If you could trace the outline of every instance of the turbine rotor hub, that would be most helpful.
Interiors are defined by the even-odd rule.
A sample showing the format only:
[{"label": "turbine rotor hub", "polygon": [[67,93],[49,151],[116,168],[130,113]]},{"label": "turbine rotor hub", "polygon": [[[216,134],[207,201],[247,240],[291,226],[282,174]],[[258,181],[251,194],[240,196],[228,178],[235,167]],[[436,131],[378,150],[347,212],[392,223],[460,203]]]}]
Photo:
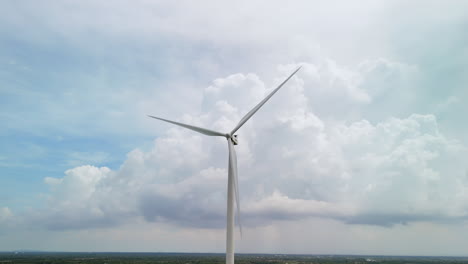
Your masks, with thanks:
[{"label": "turbine rotor hub", "polygon": [[234,145],[238,145],[238,140],[237,135],[234,135],[230,137],[230,139]]}]

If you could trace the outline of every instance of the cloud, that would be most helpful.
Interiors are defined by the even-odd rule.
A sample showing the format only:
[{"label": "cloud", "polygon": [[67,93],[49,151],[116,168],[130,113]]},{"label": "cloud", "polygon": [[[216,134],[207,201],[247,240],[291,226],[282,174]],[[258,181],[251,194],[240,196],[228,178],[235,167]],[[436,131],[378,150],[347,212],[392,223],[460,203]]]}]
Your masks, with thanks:
[{"label": "cloud", "polygon": [[13,216],[13,214],[9,208],[7,207],[2,207],[0,210],[0,222],[6,221],[8,219]]},{"label": "cloud", "polygon": [[466,242],[466,169],[467,124],[464,115],[468,110],[462,99],[467,97],[466,2],[380,1],[339,2],[335,1],[298,1],[286,6],[280,1],[239,1],[229,4],[216,2],[108,1],[30,1],[0,2],[0,112],[2,141],[0,145],[0,185],[6,186],[0,196],[0,249],[36,248],[41,250],[88,251],[223,251],[225,216],[227,151],[225,139],[205,137],[146,117],[151,114],[224,131],[230,130],[249,109],[302,63],[303,69],[239,131],[238,159],[244,239],[239,245],[239,252],[338,253],[361,254],[464,254]]},{"label": "cloud", "polygon": [[106,163],[104,162],[109,162],[110,158],[110,154],[103,152],[73,152],[68,154],[69,158],[67,162],[67,166],[74,167],[81,166],[79,165],[91,164],[98,165]]},{"label": "cloud", "polygon": [[[310,79],[318,77],[307,95],[314,107],[314,114],[321,116],[345,115],[354,120],[356,113],[352,110],[357,102],[371,105],[367,110],[369,120],[376,122],[394,115],[401,117],[410,115],[415,105],[410,87],[401,85],[404,75],[397,72],[406,66],[398,68],[395,61],[399,59],[388,46],[388,38],[395,36],[407,40],[387,22],[395,19],[384,11],[403,8],[407,3],[378,3],[370,1],[343,4],[301,1],[288,8],[278,1],[266,5],[260,1],[240,2],[229,7],[229,12],[225,12],[226,5],[217,3],[193,3],[184,1],[183,5],[152,1],[97,3],[93,1],[68,2],[58,4],[47,1],[40,4],[28,1],[2,5],[0,29],[10,45],[5,45],[4,68],[8,74],[4,86],[7,94],[16,94],[8,99],[18,107],[5,107],[2,116],[10,130],[36,133],[40,135],[121,136],[133,135],[148,138],[154,134],[155,126],[146,124],[145,114],[150,112],[182,114],[199,110],[200,87],[216,76],[226,76],[234,72],[266,69],[257,75],[268,82],[276,77],[271,65],[287,62],[310,62],[310,67],[302,71],[319,71]],[[429,21],[432,16],[443,17],[448,24],[452,19],[439,14],[435,10],[417,13],[430,17],[415,22]],[[287,19],[271,20],[271,14],[278,12]],[[396,110],[388,100],[390,98],[401,103]],[[458,14],[453,20],[459,20],[460,8],[449,7]],[[22,47],[22,55],[13,56],[18,46]],[[326,107],[336,100],[342,101],[334,108]],[[19,70],[19,66],[29,67],[29,71]],[[413,19],[413,14],[406,14],[405,19]],[[18,85],[18,75],[25,82]],[[10,61],[15,61],[15,69],[10,65]],[[373,70],[374,74],[360,73]],[[322,98],[316,94],[331,95]],[[364,59],[363,65],[355,66]],[[259,7],[265,12],[257,13]],[[42,103],[37,104],[38,97]]]},{"label": "cloud", "polygon": [[454,219],[463,220],[467,213],[467,209],[464,205],[466,197],[466,180],[463,174],[466,162],[464,157],[467,151],[466,147],[454,140],[449,140],[440,133],[435,117],[431,115],[418,115],[414,114],[405,119],[392,118],[374,126],[364,121],[344,128],[345,133],[338,132],[337,138],[341,139],[344,144],[342,150],[349,165],[349,172],[352,176],[346,183],[348,198],[361,206],[361,215],[351,216],[349,222],[379,224],[384,225],[418,220],[423,221],[437,221],[443,219]]},{"label": "cloud", "polygon": [[[112,226],[119,222],[119,217],[127,213],[119,205],[124,197],[120,196],[116,197],[112,196],[113,186],[108,186],[107,181],[113,176],[111,170],[105,167],[98,168],[90,165],[86,165],[71,169],[66,171],[63,178],[57,178],[47,177],[43,180],[50,186],[50,193],[46,195],[47,200],[46,209],[34,211],[30,216],[32,220],[37,222],[43,225],[49,229],[74,229],[103,227]],[[114,200],[119,198],[119,201]]]},{"label": "cloud", "polygon": [[[296,76],[238,132],[240,143],[237,148],[243,224],[247,226],[264,226],[276,221],[296,221],[313,217],[332,219],[350,224],[391,226],[397,224],[419,222],[463,221],[467,216],[468,180],[465,174],[467,149],[460,142],[447,138],[439,129],[435,115],[413,114],[403,118],[392,117],[376,123],[363,119],[350,122],[327,110],[336,109],[334,105],[316,104],[322,100],[352,105],[357,114],[383,92],[369,91],[362,80],[370,79],[378,67],[385,67],[379,73],[405,74],[409,71],[392,70],[404,66],[379,59],[372,63],[368,61],[353,70],[327,61],[319,65],[304,63],[304,71]],[[224,226],[227,176],[226,139],[208,137],[160,122],[159,126],[167,128],[166,133],[156,139],[152,148],[146,151],[136,149],[128,153],[126,161],[115,171],[105,167],[81,166],[66,171],[63,178],[46,178],[45,182],[50,186],[46,208],[34,211],[32,219],[51,229],[60,230],[105,227],[120,225],[140,219],[193,228],[220,228]],[[229,131],[245,113],[272,89],[258,75],[238,73],[214,80],[204,91],[199,113],[187,114],[176,120],[220,131]],[[281,82],[297,65],[280,65],[275,83]]]},{"label": "cloud", "polygon": [[5,233],[6,233],[15,227],[15,221],[17,217],[11,210],[9,207],[1,207],[0,210],[0,235],[2,235]]},{"label": "cloud", "polygon": [[271,195],[249,204],[245,210],[247,216],[252,218],[259,222],[256,224],[264,225],[263,221],[284,220],[294,220],[312,217],[339,218],[353,214],[353,208],[331,202],[309,199],[293,199],[275,190]]}]

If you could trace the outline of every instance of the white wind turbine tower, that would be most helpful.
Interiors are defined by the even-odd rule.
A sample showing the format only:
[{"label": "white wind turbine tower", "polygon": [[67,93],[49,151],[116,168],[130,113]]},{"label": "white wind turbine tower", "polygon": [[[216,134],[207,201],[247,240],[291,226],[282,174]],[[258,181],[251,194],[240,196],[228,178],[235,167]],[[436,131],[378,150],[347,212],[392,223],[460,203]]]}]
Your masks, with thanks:
[{"label": "white wind turbine tower", "polygon": [[[236,200],[238,221],[239,219],[240,221],[240,211],[239,196],[237,172],[237,160],[234,145],[238,145],[237,135],[233,134],[258,111],[282,86],[302,67],[299,67],[286,79],[264,99],[244,116],[230,133],[223,133],[203,128],[177,122],[149,115],[149,117],[174,124],[209,136],[218,136],[225,137],[228,142],[229,157],[228,170],[227,208],[227,223],[226,246],[226,264],[234,264],[234,200]],[[238,222],[241,231],[241,227],[239,220]]]}]

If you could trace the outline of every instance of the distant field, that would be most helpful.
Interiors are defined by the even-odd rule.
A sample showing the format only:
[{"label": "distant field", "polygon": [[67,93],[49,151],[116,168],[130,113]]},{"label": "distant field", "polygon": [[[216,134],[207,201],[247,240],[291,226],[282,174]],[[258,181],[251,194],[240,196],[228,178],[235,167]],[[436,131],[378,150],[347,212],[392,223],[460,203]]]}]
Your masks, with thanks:
[{"label": "distant field", "polygon": [[[54,253],[49,252],[33,253],[29,252],[25,253],[4,252],[0,254],[0,263],[26,263],[31,264],[35,263],[48,264],[65,263],[63,264],[95,263],[120,264],[133,263],[140,264],[153,263],[176,264],[220,264],[225,263],[224,254],[200,254],[178,253]],[[236,256],[236,263],[243,264],[267,264],[286,263],[291,264],[322,263],[326,264],[337,263],[409,263],[416,263],[420,264],[425,263],[468,263],[468,257],[405,257],[383,256],[352,256],[306,255],[290,255],[256,254],[241,254]]]}]

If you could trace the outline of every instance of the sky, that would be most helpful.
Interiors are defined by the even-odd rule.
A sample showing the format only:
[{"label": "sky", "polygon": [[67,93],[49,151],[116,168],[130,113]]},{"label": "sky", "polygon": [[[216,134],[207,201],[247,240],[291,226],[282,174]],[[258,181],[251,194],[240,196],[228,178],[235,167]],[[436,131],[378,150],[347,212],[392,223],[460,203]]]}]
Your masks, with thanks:
[{"label": "sky", "polygon": [[236,252],[253,253],[431,255],[468,255],[468,125],[466,121],[468,90],[467,1],[290,1],[286,4],[282,1],[79,1],[23,0],[0,2],[0,250],[195,252],[224,252],[227,178],[227,146],[225,139],[208,137],[149,118],[150,114],[219,131],[230,131],[245,114],[301,64],[302,69],[251,119],[238,131],[239,143],[237,147],[241,214],[243,237],[236,232]]}]

